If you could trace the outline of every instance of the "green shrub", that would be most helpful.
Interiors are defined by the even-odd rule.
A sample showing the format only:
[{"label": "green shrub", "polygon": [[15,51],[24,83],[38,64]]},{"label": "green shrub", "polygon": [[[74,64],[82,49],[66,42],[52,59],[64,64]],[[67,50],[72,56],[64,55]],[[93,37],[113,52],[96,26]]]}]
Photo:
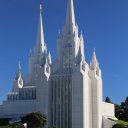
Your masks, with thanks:
[{"label": "green shrub", "polygon": [[39,112],[33,112],[29,114],[24,117],[24,122],[27,123],[28,127],[28,128],[32,128],[43,127],[46,125],[47,121],[47,119],[45,115],[43,113],[43,115]]},{"label": "green shrub", "polygon": [[9,120],[11,119],[7,118],[0,118],[0,126],[9,125]]},{"label": "green shrub", "polygon": [[128,128],[128,127],[122,124],[116,124],[112,127],[115,128]]}]

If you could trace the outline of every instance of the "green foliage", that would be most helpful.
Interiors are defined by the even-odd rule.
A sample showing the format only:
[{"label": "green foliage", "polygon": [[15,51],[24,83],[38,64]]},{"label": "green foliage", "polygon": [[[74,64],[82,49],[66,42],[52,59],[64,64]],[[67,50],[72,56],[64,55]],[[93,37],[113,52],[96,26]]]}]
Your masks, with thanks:
[{"label": "green foliage", "polygon": [[127,96],[125,101],[120,104],[122,105],[115,104],[115,116],[120,120],[122,120],[128,122],[128,98]]},{"label": "green foliage", "polygon": [[128,102],[128,97],[127,95],[125,103],[126,102]]},{"label": "green foliage", "polygon": [[10,125],[8,124],[10,123],[8,123],[10,119],[8,118],[0,118],[0,126]]},{"label": "green foliage", "polygon": [[110,103],[112,103],[109,97],[106,97],[105,102]]},{"label": "green foliage", "polygon": [[121,124],[127,126],[128,126],[128,122],[127,122],[120,120],[115,120],[116,123]]},{"label": "green foliage", "polygon": [[128,127],[122,124],[116,124],[112,127],[115,128],[128,128]]},{"label": "green foliage", "polygon": [[128,97],[126,97],[125,104],[128,109]]},{"label": "green foliage", "polygon": [[10,127],[12,128],[24,128],[24,125],[21,123],[17,123],[19,124],[15,124]]},{"label": "green foliage", "polygon": [[49,128],[56,128],[56,126],[52,125],[54,126],[50,126]]},{"label": "green foliage", "polygon": [[5,126],[0,126],[0,128],[11,128],[11,126],[7,126],[9,125]]},{"label": "green foliage", "polygon": [[31,113],[25,116],[24,118],[24,122],[27,123],[28,127],[29,128],[34,128],[41,127],[41,128],[45,126],[47,122],[47,119],[45,115],[43,113],[43,115],[39,112],[35,112]]}]

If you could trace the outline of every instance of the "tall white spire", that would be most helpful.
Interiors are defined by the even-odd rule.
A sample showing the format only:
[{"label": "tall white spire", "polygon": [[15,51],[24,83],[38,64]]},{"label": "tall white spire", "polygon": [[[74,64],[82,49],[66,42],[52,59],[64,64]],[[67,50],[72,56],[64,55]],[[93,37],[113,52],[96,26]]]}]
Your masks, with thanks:
[{"label": "tall white spire", "polygon": [[94,49],[91,62],[90,65],[91,70],[92,69],[99,68],[99,64],[96,57],[95,49]]},{"label": "tall white spire", "polygon": [[74,32],[75,22],[75,18],[74,9],[73,0],[68,0],[68,5],[66,19],[66,25],[69,29],[70,31],[73,30]]},{"label": "tall white spire", "polygon": [[40,14],[39,23],[38,30],[37,41],[36,48],[37,52],[44,53],[45,48],[44,37],[43,27],[42,18],[42,4],[40,4]]}]

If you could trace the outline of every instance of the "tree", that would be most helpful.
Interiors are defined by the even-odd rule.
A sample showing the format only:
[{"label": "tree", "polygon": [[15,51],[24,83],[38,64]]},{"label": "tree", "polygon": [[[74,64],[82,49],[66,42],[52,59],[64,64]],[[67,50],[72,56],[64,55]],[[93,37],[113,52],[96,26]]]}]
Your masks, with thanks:
[{"label": "tree", "polygon": [[128,127],[123,125],[124,124],[116,124],[112,127],[115,128],[128,128]]},{"label": "tree", "polygon": [[54,126],[50,126],[49,128],[56,128],[56,126],[52,125]]},{"label": "tree", "polygon": [[128,97],[127,95],[125,102],[126,106],[128,106]]},{"label": "tree", "polygon": [[125,102],[121,102],[121,106],[122,108],[126,106]]},{"label": "tree", "polygon": [[128,103],[128,97],[127,95],[126,100]]},{"label": "tree", "polygon": [[24,128],[24,125],[21,123],[17,124],[14,124],[10,127],[13,128]]},{"label": "tree", "polygon": [[110,103],[112,103],[109,97],[106,97],[105,102]]},{"label": "tree", "polygon": [[44,128],[44,127],[47,123],[47,119],[45,115],[40,113],[41,112],[33,112],[25,116],[24,121],[25,122],[27,123],[28,127],[29,128],[35,128],[39,127],[40,128]]}]

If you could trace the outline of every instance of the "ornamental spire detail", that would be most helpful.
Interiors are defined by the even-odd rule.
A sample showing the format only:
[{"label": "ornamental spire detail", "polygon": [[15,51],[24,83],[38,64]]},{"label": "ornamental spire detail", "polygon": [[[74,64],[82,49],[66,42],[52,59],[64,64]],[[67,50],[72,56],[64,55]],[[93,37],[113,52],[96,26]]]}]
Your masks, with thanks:
[{"label": "ornamental spire detail", "polygon": [[18,80],[19,76],[20,78],[22,74],[21,71],[21,65],[19,60],[19,63],[18,68],[15,78],[15,80]]},{"label": "ornamental spire detail", "polygon": [[44,35],[43,29],[42,16],[42,4],[40,4],[40,16],[39,20],[38,31],[37,38],[36,49],[35,47],[36,51],[34,52],[39,53],[40,53],[40,56],[43,52],[44,54],[45,48]]},{"label": "ornamental spire detail", "polygon": [[95,51],[95,49],[94,49],[91,62],[90,64],[90,68],[93,69],[98,68],[99,67],[99,63],[98,63]]},{"label": "ornamental spire detail", "polygon": [[66,19],[66,26],[69,31],[69,32],[73,32],[74,34],[75,22],[75,18],[74,9],[73,0],[68,0],[68,5]]}]

